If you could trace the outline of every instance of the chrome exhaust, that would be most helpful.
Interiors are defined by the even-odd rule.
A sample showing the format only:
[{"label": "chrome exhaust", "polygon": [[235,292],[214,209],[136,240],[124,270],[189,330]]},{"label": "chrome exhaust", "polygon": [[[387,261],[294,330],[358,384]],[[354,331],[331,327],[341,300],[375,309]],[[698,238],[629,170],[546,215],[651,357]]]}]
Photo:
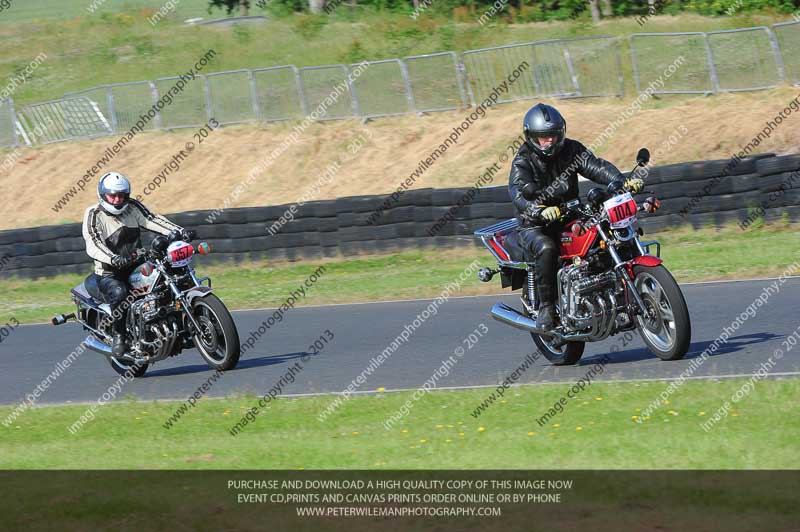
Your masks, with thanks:
[{"label": "chrome exhaust", "polygon": [[89,349],[110,357],[112,356],[112,348],[106,344],[100,341],[93,336],[89,335],[84,342]]},{"label": "chrome exhaust", "polygon": [[536,320],[530,318],[522,314],[515,309],[503,303],[498,302],[491,308],[491,314],[494,319],[512,327],[534,333],[541,334],[548,331],[537,324]]}]

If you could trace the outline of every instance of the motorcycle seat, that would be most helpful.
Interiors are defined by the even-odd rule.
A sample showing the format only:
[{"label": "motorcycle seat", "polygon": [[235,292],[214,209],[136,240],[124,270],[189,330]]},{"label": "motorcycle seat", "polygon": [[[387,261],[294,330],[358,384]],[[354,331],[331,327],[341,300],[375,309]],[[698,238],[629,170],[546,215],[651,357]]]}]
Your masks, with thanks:
[{"label": "motorcycle seat", "polygon": [[84,301],[89,305],[98,308],[100,308],[106,312],[110,313],[110,307],[103,299],[97,281],[95,274],[90,274],[83,283],[71,289],[72,293]]}]

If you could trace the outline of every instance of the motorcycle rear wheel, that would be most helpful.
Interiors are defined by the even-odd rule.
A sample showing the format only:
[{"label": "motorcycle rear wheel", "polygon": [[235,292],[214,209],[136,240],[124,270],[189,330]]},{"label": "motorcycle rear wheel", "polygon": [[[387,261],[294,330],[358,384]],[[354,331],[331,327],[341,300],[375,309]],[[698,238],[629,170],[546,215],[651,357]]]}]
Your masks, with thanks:
[{"label": "motorcycle rear wheel", "polygon": [[531,333],[531,337],[539,350],[550,363],[557,366],[566,365],[575,365],[581,358],[585,348],[585,342],[580,341],[572,342],[566,342],[557,348],[551,344],[555,341],[551,337]]},{"label": "motorcycle rear wheel", "polygon": [[[580,341],[564,343],[558,347],[554,347],[555,339],[549,336],[541,335],[531,332],[531,336],[540,353],[552,364],[557,366],[566,365],[575,365],[581,358],[585,348],[585,342]],[[524,293],[527,297],[527,286],[522,289]],[[532,313],[528,312],[529,317],[533,317]]]},{"label": "motorcycle rear wheel", "polygon": [[144,376],[150,364],[145,363],[134,366],[134,364],[123,361],[121,361],[114,357],[109,357],[109,361],[112,368],[117,373],[122,376],[128,375],[128,377],[139,378]]}]

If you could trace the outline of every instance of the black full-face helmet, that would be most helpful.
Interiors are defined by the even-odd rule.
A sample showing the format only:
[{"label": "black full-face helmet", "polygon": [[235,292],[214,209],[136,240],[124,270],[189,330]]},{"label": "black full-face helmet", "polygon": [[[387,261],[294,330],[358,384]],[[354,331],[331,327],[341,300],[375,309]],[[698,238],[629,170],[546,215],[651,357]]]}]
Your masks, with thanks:
[{"label": "black full-face helmet", "polygon": [[[523,130],[527,143],[532,150],[541,157],[548,158],[555,156],[563,146],[566,133],[566,122],[560,113],[554,107],[540,103],[530,109],[526,114],[523,121]],[[548,143],[544,139],[553,138],[552,142]]]}]

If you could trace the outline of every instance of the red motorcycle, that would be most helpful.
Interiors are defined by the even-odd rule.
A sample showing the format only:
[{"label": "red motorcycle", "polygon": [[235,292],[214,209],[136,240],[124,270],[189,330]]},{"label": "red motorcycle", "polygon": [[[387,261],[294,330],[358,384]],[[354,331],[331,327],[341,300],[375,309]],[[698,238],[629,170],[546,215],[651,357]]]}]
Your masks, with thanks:
[{"label": "red motorcycle", "polygon": [[[556,325],[552,330],[545,330],[536,323],[538,305],[534,280],[534,264],[524,261],[516,230],[519,224],[516,218],[498,223],[475,232],[498,261],[498,269],[481,268],[478,273],[480,281],[488,282],[499,272],[503,288],[522,289],[523,312],[499,302],[492,307],[491,314],[498,321],[529,332],[541,353],[554,365],[572,365],[582,357],[586,342],[601,341],[615,334],[637,329],[650,351],[663,360],[679,360],[686,354],[691,341],[691,324],[687,306],[679,286],[660,259],[660,243],[655,240],[644,242],[639,239],[644,233],[637,223],[637,212],[655,212],[660,206],[659,200],[651,195],[640,206],[618,179],[605,188],[595,187],[588,192],[586,205],[577,199],[561,206],[564,214],[556,223],[564,224],[561,234],[560,258],[557,272]],[[649,160],[649,151],[643,148],[638,152],[636,172],[643,173]],[[522,196],[533,201],[533,190],[523,186]],[[653,246],[656,250],[655,257],[648,252]]]}]

